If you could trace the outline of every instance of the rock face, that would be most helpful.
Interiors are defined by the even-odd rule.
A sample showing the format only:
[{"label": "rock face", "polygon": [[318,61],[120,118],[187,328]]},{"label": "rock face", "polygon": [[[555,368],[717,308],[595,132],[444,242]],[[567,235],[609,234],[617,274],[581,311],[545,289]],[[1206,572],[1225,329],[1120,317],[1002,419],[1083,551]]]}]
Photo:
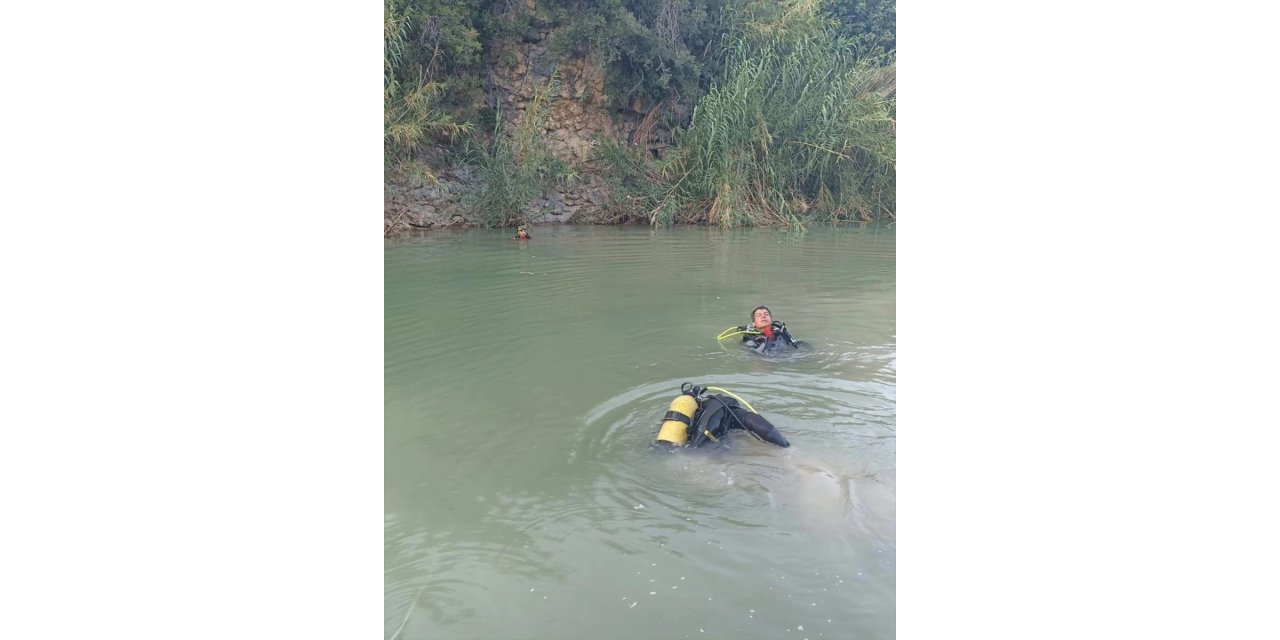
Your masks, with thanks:
[{"label": "rock face", "polygon": [[[553,156],[576,169],[579,177],[571,186],[557,187],[525,208],[524,215],[532,223],[563,223],[593,218],[611,203],[612,197],[601,173],[604,169],[596,154],[597,141],[606,139],[643,144],[655,155],[664,152],[670,132],[654,129],[654,120],[662,107],[635,98],[625,109],[614,108],[606,91],[605,72],[594,56],[574,56],[556,59],[547,51],[546,39],[549,32],[544,30],[523,42],[509,42],[492,52],[486,80],[486,104],[501,112],[505,131],[513,131],[538,90],[546,85],[555,71],[559,80],[559,91],[551,101],[546,124],[548,147]],[[383,221],[390,232],[416,227],[425,228],[476,224],[481,215],[466,206],[466,196],[479,187],[479,174],[473,167],[455,166],[438,174],[439,186],[412,188],[387,183]]]},{"label": "rock face", "polygon": [[470,167],[460,166],[437,175],[437,184],[413,188],[388,182],[384,187],[384,233],[393,233],[414,228],[431,228],[473,226],[463,201],[464,195],[475,186],[474,172]]}]

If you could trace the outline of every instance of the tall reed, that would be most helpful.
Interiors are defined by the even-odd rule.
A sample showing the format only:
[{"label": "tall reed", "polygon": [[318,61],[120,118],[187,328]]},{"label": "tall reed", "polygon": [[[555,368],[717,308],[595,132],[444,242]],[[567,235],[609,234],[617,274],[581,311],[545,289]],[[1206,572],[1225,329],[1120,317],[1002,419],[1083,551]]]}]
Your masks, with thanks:
[{"label": "tall reed", "polygon": [[425,163],[417,160],[419,146],[433,138],[446,138],[451,141],[473,129],[472,124],[456,122],[452,116],[437,107],[442,85],[428,80],[421,68],[407,63],[406,53],[410,20],[408,15],[387,1],[384,16],[384,160],[386,169],[419,180],[435,181],[435,177]]},{"label": "tall reed", "polygon": [[[851,42],[836,38],[828,28],[815,28],[804,34],[792,28],[769,31],[757,29],[740,34],[727,49],[727,76],[701,99],[687,128],[676,135],[678,146],[669,173],[678,210],[705,211],[706,222],[724,227],[766,224],[796,224],[854,219],[890,219],[894,218],[896,83],[894,66],[881,59],[860,58]],[[655,224],[670,224],[672,215],[654,217]],[[796,20],[788,12],[788,27]]]}]

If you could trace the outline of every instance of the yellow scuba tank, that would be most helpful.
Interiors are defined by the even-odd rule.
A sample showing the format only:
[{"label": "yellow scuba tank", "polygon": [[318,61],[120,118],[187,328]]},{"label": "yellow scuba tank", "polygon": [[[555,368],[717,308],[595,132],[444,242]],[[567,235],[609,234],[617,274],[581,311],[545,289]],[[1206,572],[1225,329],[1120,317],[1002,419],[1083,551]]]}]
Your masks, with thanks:
[{"label": "yellow scuba tank", "polygon": [[662,423],[656,439],[659,442],[666,442],[678,445],[685,445],[688,439],[687,427],[691,424],[698,408],[697,400],[691,395],[683,393],[672,401]]}]

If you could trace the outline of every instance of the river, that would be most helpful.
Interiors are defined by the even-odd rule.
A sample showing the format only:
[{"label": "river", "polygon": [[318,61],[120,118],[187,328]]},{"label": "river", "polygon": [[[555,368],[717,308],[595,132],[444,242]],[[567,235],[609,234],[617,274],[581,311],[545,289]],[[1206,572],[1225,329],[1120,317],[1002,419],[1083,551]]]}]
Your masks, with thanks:
[{"label": "river", "polygon": [[[804,231],[570,226],[533,228],[531,241],[512,241],[512,231],[435,232],[388,242],[385,253],[385,465],[384,636],[397,639],[806,638],[893,638],[895,634],[896,375],[895,232],[890,226],[808,229]],[[772,422],[793,444],[784,450],[735,431],[719,448],[661,453],[649,450],[663,415],[685,381],[731,390]],[[717,335],[728,327],[747,323],[751,308],[766,303],[803,346],[763,357]]]}]

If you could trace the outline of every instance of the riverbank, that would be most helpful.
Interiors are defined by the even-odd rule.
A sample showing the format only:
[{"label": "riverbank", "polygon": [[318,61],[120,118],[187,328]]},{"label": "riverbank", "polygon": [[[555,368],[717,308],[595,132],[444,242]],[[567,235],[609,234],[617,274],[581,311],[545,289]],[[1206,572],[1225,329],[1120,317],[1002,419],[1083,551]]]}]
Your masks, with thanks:
[{"label": "riverbank", "polygon": [[[482,189],[478,169],[470,166],[459,166],[437,172],[435,183],[413,186],[403,180],[387,182],[384,186],[384,236],[415,229],[452,228],[482,226],[486,224],[473,201]],[[544,196],[533,201],[520,212],[527,224],[608,223],[607,212],[613,200],[603,179],[593,174],[587,174],[574,185],[553,188]]]}]

